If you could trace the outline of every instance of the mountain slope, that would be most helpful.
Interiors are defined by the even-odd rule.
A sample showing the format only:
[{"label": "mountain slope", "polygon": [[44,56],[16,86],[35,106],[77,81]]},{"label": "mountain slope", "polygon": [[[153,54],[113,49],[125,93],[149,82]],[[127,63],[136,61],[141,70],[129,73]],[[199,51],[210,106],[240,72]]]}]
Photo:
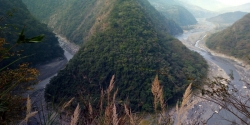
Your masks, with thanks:
[{"label": "mountain slope", "polygon": [[167,18],[169,19],[173,19],[175,22],[181,26],[193,25],[197,23],[196,19],[195,18],[188,10],[181,6],[168,3],[169,2],[161,2],[153,0],[154,1],[150,0],[150,3],[160,12]]},{"label": "mountain slope", "polygon": [[94,34],[82,47],[79,51],[69,63],[64,70],[60,71],[57,76],[52,79],[50,83],[46,88],[46,100],[51,101],[60,102],[61,100],[70,98],[74,96],[78,96],[77,92],[81,92],[84,97],[91,96],[92,102],[93,104],[97,105],[100,94],[101,88],[106,89],[109,84],[109,81],[112,75],[115,74],[115,87],[119,89],[117,99],[119,102],[123,102],[128,98],[131,103],[132,110],[152,111],[153,109],[152,105],[153,99],[151,92],[151,86],[154,76],[158,73],[161,81],[161,85],[164,86],[164,98],[170,103],[176,102],[177,98],[182,96],[183,88],[189,83],[188,78],[193,78],[197,79],[197,83],[206,75],[207,69],[207,65],[204,59],[198,54],[189,50],[179,41],[169,35],[167,27],[162,20],[157,20],[163,17],[148,3],[150,2],[143,0],[115,0],[113,3],[114,5],[107,18],[108,25],[104,31]]},{"label": "mountain slope", "polygon": [[[70,0],[66,1],[56,0],[42,0],[38,1],[30,0],[23,0],[26,4],[31,12],[38,18],[49,25],[55,32],[60,34],[68,38],[69,40],[78,44],[82,44],[83,42],[88,40],[94,33],[105,30],[107,23],[106,17],[108,16],[110,11],[113,7],[114,0],[80,0],[82,1],[76,0]],[[173,21],[169,20],[167,24],[169,32],[173,35],[176,35],[182,33],[182,29]]]},{"label": "mountain slope", "polygon": [[206,43],[209,48],[221,53],[223,53],[227,55],[233,56],[237,58],[241,59],[247,62],[248,63],[250,63],[249,59],[250,53],[250,48],[249,50],[250,44],[250,14],[247,14],[241,19],[235,23],[230,27],[220,32],[214,34],[210,37],[208,39]]},{"label": "mountain slope", "polygon": [[[24,50],[21,54],[23,54],[20,56],[27,56],[29,57],[25,58],[18,62],[19,63],[24,62],[28,62],[33,65],[46,62],[59,57],[63,57],[63,51],[60,47],[56,37],[54,35],[47,27],[46,25],[41,23],[34,18],[30,13],[26,7],[22,2],[21,0],[15,0],[11,1],[7,0],[1,0],[0,3],[0,17],[2,17],[6,16],[6,13],[15,8],[15,12],[14,12],[12,17],[7,18],[1,22],[0,23],[0,27],[4,28],[3,29],[0,35],[0,37],[6,38],[6,42],[14,44],[16,42],[20,32],[21,32],[24,26],[25,26],[25,34],[27,38],[33,37],[37,35],[43,34],[45,35],[45,39],[40,43],[34,44],[26,44],[20,45],[14,48],[16,52],[17,51]],[[20,57],[13,57],[7,60],[9,61],[1,64],[5,65]],[[7,26],[6,30],[4,27],[6,27]]]},{"label": "mountain slope", "polygon": [[206,19],[208,21],[216,23],[224,23],[231,24],[235,22],[240,19],[248,13],[244,12],[237,11],[235,12],[230,12],[221,14],[217,16]]}]

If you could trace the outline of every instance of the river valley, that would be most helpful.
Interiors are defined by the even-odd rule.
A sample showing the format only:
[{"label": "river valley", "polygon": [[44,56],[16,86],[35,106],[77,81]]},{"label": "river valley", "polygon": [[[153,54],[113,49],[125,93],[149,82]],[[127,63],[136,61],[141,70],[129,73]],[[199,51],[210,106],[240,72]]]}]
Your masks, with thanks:
[{"label": "river valley", "polygon": [[[247,84],[239,80],[243,80],[249,83],[249,74],[250,74],[249,70],[241,65],[244,63],[239,63],[227,58],[220,56],[221,55],[214,52],[211,54],[211,50],[208,50],[205,45],[205,41],[204,38],[216,27],[211,23],[204,20],[206,19],[198,19],[198,24],[191,30],[187,31],[183,34],[177,37],[180,41],[190,49],[197,52],[204,57],[207,61],[209,65],[209,78],[217,77],[221,77],[229,79],[228,74],[233,73],[234,79],[230,81],[234,87],[238,89],[241,93],[248,94],[249,90],[247,88]],[[227,111],[223,109],[219,106],[209,101],[201,99],[198,97],[193,97],[193,100],[197,102],[189,109],[185,120],[187,124],[191,124],[195,121],[205,123],[209,125],[228,125],[232,121],[237,123],[241,123],[237,118]],[[229,121],[226,120],[231,120]]]},{"label": "river valley", "polygon": [[[248,85],[238,80],[243,79],[250,83],[248,78],[250,78],[250,71],[244,67],[240,64],[232,60],[222,57],[218,56],[214,53],[212,54],[204,45],[204,40],[207,36],[208,32],[212,31],[216,27],[211,23],[207,22],[203,19],[198,19],[198,24],[192,29],[184,32],[183,34],[176,37],[185,45],[191,50],[196,51],[206,59],[209,65],[209,76],[210,78],[218,76],[223,77],[229,79],[228,75],[233,71],[234,79],[232,82],[238,90],[242,91],[247,94],[249,90],[242,87]],[[233,120],[234,116],[230,115],[226,110],[221,110],[219,106],[213,103],[198,97],[194,97],[192,98],[194,105],[186,112],[185,123],[191,125],[194,120],[199,120],[199,122],[205,122],[209,125],[227,125],[228,123],[227,121],[223,120],[222,116]],[[48,72],[51,67],[55,68],[55,66],[60,66],[57,68],[57,72],[64,67],[67,61],[68,61],[72,58],[74,53],[77,51],[76,47],[68,47],[70,46],[63,38],[59,36],[59,40],[60,44],[64,49],[65,61],[60,60],[53,63],[49,63],[45,69]],[[43,80],[38,83],[37,85],[33,86],[34,90],[28,92],[27,94],[31,95],[31,98],[35,107],[39,107],[41,105],[40,101],[45,99],[43,97],[45,85],[49,83],[49,80],[57,74],[50,74],[50,76]],[[31,119],[32,123],[38,122],[38,117],[33,118],[35,119]],[[42,104],[45,105],[45,101],[42,101]]]}]

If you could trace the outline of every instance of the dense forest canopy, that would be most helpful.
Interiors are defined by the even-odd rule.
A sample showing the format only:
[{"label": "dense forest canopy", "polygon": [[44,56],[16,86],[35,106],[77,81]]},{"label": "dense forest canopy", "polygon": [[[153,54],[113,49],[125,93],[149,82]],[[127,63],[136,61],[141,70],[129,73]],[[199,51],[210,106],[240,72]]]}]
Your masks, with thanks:
[{"label": "dense forest canopy", "polygon": [[119,89],[117,97],[118,102],[124,102],[128,97],[133,110],[152,111],[153,96],[151,92],[151,87],[154,76],[158,73],[161,81],[161,85],[164,86],[164,98],[170,103],[176,102],[178,98],[182,96],[183,89],[190,81],[187,79],[195,79],[195,84],[201,84],[199,81],[206,76],[207,70],[207,66],[206,62],[198,53],[190,51],[181,42],[169,35],[168,28],[165,21],[163,16],[152,7],[148,1],[142,0],[115,0],[113,3],[113,7],[107,18],[108,24],[109,24],[103,32],[95,33],[82,47],[79,51],[68,64],[65,69],[59,72],[57,76],[52,79],[46,88],[45,95],[47,101],[53,101],[57,103],[65,99],[73,97],[78,97],[79,92],[80,93],[87,98],[89,94],[92,100],[91,103],[97,104],[102,87],[104,90],[109,85],[109,81],[112,75],[115,74],[115,86]]},{"label": "dense forest canopy", "polygon": [[218,52],[235,57],[241,59],[245,61],[249,64],[250,63],[249,59],[250,53],[250,48],[249,50],[250,44],[250,14],[247,14],[241,19],[235,23],[230,27],[220,32],[216,33],[212,35],[208,38],[206,43],[209,48]]},{"label": "dense forest canopy", "polygon": [[[44,22],[50,26],[55,32],[68,38],[72,42],[79,44],[83,44],[83,42],[87,41],[95,32],[104,31],[107,25],[107,14],[108,16],[115,0],[69,0],[65,1],[59,0],[23,0],[33,15],[37,17],[40,21]],[[168,30],[171,35],[176,35],[182,33],[182,29],[172,20],[165,21],[165,23],[168,27]],[[156,20],[160,22],[168,19],[161,19],[157,18]]]},{"label": "dense forest canopy", "polygon": [[[25,58],[18,62],[17,63],[27,62],[32,64],[33,65],[44,63],[58,57],[63,57],[63,51],[60,47],[56,37],[55,38],[54,32],[53,34],[51,30],[48,29],[46,24],[43,24],[38,21],[31,15],[26,7],[22,2],[21,0],[11,0],[13,1],[5,0],[1,0],[0,3],[0,17],[4,17],[3,21],[0,24],[0,38],[5,38],[5,42],[9,43],[8,46],[15,45],[13,44],[17,41],[19,34],[25,26],[25,37],[28,38],[36,36],[42,34],[46,35],[45,36],[44,40],[40,43],[34,44],[23,44],[16,47],[15,47],[13,51],[22,51],[20,56],[18,57],[13,57],[4,62],[1,63],[1,66],[5,65],[13,61],[14,60],[23,56],[30,56],[26,58]],[[12,15],[13,16],[8,16],[8,15]]]}]

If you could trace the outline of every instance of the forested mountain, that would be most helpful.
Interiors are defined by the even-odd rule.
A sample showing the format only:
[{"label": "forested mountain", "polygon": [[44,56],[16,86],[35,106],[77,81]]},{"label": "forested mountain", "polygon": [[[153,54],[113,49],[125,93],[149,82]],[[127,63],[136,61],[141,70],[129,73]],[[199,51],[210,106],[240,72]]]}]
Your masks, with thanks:
[{"label": "forested mountain", "polygon": [[150,3],[160,12],[167,18],[169,19],[173,19],[175,22],[181,26],[185,26],[192,25],[196,24],[197,22],[195,18],[188,10],[183,7],[179,5],[175,5],[173,2],[172,4],[167,2],[161,2],[154,0],[150,0]]},{"label": "forested mountain", "polygon": [[[159,10],[164,9],[170,10],[172,9],[167,7],[175,6],[173,7],[175,8],[180,6],[185,8],[179,8],[178,7],[178,11],[177,10],[173,11],[176,12],[178,12],[179,11],[182,12],[183,12],[184,9],[186,10],[185,15],[189,15],[189,11],[193,16],[191,16],[190,16],[188,20],[191,21],[193,17],[194,16],[194,17],[199,18],[210,17],[215,16],[216,13],[202,8],[196,5],[191,4],[184,0],[185,1],[168,0],[148,0],[157,8],[158,6],[162,7],[157,9]],[[173,16],[177,16],[181,14],[181,13],[174,13],[177,15],[171,15]],[[184,18],[182,19],[186,19],[188,18]],[[181,18],[183,17],[178,17]]]},{"label": "forested mountain", "polygon": [[231,24],[235,22],[240,19],[248,13],[245,12],[238,11],[234,12],[230,12],[221,14],[217,16],[206,19],[208,21],[216,23]]},{"label": "forested mountain", "polygon": [[206,43],[209,48],[221,53],[228,55],[233,56],[237,58],[241,59],[247,62],[248,63],[250,63],[249,59],[250,55],[250,48],[249,50],[250,44],[250,14],[247,14],[241,19],[235,23],[230,27],[220,32],[216,33],[209,37]]},{"label": "forested mountain", "polygon": [[[33,14],[35,16],[53,28],[55,32],[60,34],[68,38],[69,40],[78,44],[81,44],[89,38],[97,31],[104,31],[106,27],[107,23],[106,17],[110,12],[113,0],[69,0],[65,1],[59,0],[22,0],[25,2],[29,9]],[[166,21],[168,19],[160,18],[155,19],[161,22],[165,20],[167,27],[168,25],[168,31],[172,35],[176,35],[182,33],[182,30],[174,21],[170,20]]]},{"label": "forested mountain", "polygon": [[[44,34],[45,36],[44,40],[40,43],[32,44],[24,44],[16,46],[13,51],[19,51],[17,50],[23,51],[19,57],[12,57],[6,60],[6,62],[1,62],[1,66],[5,65],[13,61],[14,60],[23,56],[27,56],[29,57],[23,59],[17,63],[15,64],[19,64],[22,62],[28,62],[34,65],[36,64],[43,63],[52,59],[60,57],[63,57],[63,51],[60,47],[56,37],[55,36],[52,32],[52,31],[47,28],[47,25],[41,23],[34,18],[30,13],[26,7],[25,4],[23,4],[21,0],[0,0],[0,18],[4,20],[0,22],[0,38],[5,38],[6,43],[10,43],[7,46],[15,45],[13,44],[17,41],[19,34],[25,26],[25,34],[24,32],[26,38],[30,38],[41,34]],[[8,16],[9,14],[13,16]]]},{"label": "forested mountain", "polygon": [[105,90],[109,84],[112,75],[115,74],[115,88],[118,88],[117,103],[122,102],[123,104],[125,100],[129,99],[131,108],[134,110],[152,111],[153,96],[151,92],[152,81],[156,74],[159,74],[160,83],[164,88],[164,98],[170,103],[176,102],[178,98],[182,96],[183,88],[190,82],[189,79],[195,79],[195,84],[200,84],[200,80],[206,76],[207,70],[207,65],[205,61],[198,53],[190,51],[181,42],[169,35],[169,30],[166,20],[159,20],[164,18],[161,14],[153,8],[147,0],[114,0],[105,6],[110,8],[109,12],[106,16],[106,23],[105,28],[100,32],[95,32],[92,36],[82,47],[79,51],[68,64],[65,69],[59,72],[57,76],[53,78],[47,86],[45,92],[46,101],[51,101],[60,102],[61,100],[73,97],[78,97],[79,92],[85,98],[91,99],[91,104],[97,104],[102,87]]}]

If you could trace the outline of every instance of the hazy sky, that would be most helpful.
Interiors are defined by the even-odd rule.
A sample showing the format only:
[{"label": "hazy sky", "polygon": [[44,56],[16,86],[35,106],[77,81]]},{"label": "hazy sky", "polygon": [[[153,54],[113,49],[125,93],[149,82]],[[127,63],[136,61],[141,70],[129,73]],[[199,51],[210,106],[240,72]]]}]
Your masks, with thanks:
[{"label": "hazy sky", "polygon": [[246,3],[250,3],[250,0],[216,0],[219,1],[222,3],[229,5],[240,5]]}]

